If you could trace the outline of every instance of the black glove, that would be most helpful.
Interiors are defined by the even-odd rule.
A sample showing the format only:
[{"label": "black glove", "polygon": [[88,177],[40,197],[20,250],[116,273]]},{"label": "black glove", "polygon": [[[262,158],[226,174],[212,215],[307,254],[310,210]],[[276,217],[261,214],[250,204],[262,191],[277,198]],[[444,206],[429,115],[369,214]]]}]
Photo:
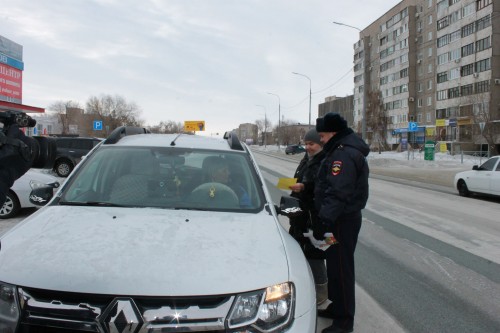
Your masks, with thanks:
[{"label": "black glove", "polygon": [[319,221],[313,225],[313,234],[314,238],[321,241],[325,240],[324,234],[328,232],[328,230],[327,226],[320,221]]}]

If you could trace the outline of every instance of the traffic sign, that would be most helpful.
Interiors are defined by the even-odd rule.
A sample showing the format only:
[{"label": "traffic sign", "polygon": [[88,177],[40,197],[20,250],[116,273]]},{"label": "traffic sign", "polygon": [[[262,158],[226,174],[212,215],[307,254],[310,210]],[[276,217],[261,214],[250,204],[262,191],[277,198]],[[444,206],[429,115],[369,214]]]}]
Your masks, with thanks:
[{"label": "traffic sign", "polygon": [[416,122],[409,122],[408,125],[408,131],[410,132],[414,132],[418,131],[418,123]]},{"label": "traffic sign", "polygon": [[184,130],[187,131],[205,131],[205,121],[185,121],[184,124]]},{"label": "traffic sign", "polygon": [[103,121],[95,121],[97,120],[93,121],[93,130],[102,130],[103,128]]}]

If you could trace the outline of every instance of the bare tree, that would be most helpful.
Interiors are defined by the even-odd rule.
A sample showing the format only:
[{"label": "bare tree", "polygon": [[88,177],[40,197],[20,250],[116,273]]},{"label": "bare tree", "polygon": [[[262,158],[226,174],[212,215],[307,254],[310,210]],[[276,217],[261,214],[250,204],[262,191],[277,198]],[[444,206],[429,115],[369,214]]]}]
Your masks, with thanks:
[{"label": "bare tree", "polygon": [[262,140],[262,144],[266,144],[268,143],[267,140],[268,135],[267,134],[269,130],[272,126],[272,124],[267,117],[265,118],[256,120],[255,123],[261,135]]},{"label": "bare tree", "polygon": [[492,120],[490,112],[490,106],[488,94],[484,93],[470,96],[466,99],[468,103],[471,103],[473,108],[472,111],[473,123],[477,125],[479,135],[483,137],[486,141],[488,145],[488,149],[491,154],[495,155],[500,153],[496,148],[495,143],[496,134],[495,131],[495,124]]},{"label": "bare tree", "polygon": [[105,126],[111,130],[112,130],[120,126],[142,126],[143,122],[139,118],[141,111],[135,102],[127,102],[125,98],[118,95],[113,96],[104,94],[98,97],[94,96],[90,97],[86,103],[86,113],[94,116],[98,120],[102,120]]},{"label": "bare tree", "polygon": [[81,108],[78,102],[71,101],[57,101],[48,106],[48,110],[56,113],[58,117],[58,120],[62,127],[61,134],[65,135],[70,133],[69,127],[70,123],[70,118],[67,112],[68,109],[77,109]]},{"label": "bare tree", "polygon": [[151,132],[156,133],[182,133],[184,129],[183,123],[179,122],[175,122],[171,120],[167,120],[169,121],[161,121],[158,125],[150,127]]},{"label": "bare tree", "polygon": [[367,97],[368,102],[366,115],[367,119],[366,122],[369,130],[368,137],[371,144],[376,143],[378,147],[379,151],[388,149],[387,142],[387,136],[388,120],[386,112],[384,108],[383,101],[381,97],[381,93],[379,90],[376,90],[368,92]]}]

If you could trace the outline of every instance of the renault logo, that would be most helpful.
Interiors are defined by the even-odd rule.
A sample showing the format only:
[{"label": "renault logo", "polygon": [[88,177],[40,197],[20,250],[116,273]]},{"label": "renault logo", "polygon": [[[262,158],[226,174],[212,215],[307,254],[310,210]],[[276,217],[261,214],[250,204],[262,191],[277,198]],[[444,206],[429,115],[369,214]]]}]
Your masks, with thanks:
[{"label": "renault logo", "polygon": [[103,314],[102,322],[108,333],[136,333],[143,322],[138,310],[138,309],[132,299],[125,298],[127,299],[115,299],[108,307]]}]

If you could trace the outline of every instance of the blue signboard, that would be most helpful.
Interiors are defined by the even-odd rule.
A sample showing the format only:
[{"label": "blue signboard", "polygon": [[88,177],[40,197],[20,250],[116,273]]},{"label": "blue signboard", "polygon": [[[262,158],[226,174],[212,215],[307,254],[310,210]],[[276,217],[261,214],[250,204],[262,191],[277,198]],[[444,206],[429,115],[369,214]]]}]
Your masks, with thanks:
[{"label": "blue signboard", "polygon": [[449,119],[449,126],[452,127],[457,127],[457,119],[453,118],[454,119]]},{"label": "blue signboard", "polygon": [[103,121],[93,121],[93,130],[102,130],[103,128]]},{"label": "blue signboard", "polygon": [[418,126],[417,122],[409,122],[408,125],[408,131],[410,132],[414,132],[418,131]]},{"label": "blue signboard", "polygon": [[22,70],[20,71],[24,70],[24,64],[23,62],[8,56],[0,52],[0,63],[2,63],[17,69]]}]

